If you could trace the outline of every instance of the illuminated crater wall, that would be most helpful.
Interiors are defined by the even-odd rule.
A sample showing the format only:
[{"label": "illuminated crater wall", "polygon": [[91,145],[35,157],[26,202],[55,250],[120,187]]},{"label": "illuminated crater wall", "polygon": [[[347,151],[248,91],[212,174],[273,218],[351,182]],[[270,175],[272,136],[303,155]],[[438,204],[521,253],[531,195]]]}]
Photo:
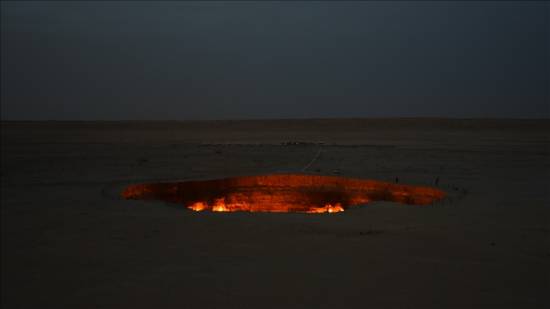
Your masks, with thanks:
[{"label": "illuminated crater wall", "polygon": [[122,195],[125,199],[158,200],[181,204],[194,211],[210,211],[231,212],[236,211],[259,212],[285,212],[330,213],[340,212],[350,207],[365,204],[372,201],[390,201],[415,205],[427,205],[441,199],[445,196],[444,192],[435,188],[395,184],[386,182],[330,176],[291,174],[276,174],[272,175],[238,177],[203,181],[191,181],[168,183],[154,183],[130,185],[123,190]]}]

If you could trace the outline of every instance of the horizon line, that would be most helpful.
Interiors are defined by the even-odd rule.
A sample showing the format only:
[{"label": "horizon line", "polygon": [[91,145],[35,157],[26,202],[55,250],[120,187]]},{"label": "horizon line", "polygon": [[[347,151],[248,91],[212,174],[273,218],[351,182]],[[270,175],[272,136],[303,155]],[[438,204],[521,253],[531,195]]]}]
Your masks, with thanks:
[{"label": "horizon line", "polygon": [[544,117],[519,117],[515,118],[507,117],[428,117],[423,116],[419,117],[325,117],[283,118],[238,118],[216,119],[84,119],[0,119],[1,123],[18,122],[93,122],[151,122],[210,122],[217,121],[221,122],[244,121],[297,121],[320,120],[488,120],[507,121],[514,120],[531,121],[550,120],[550,116]]}]

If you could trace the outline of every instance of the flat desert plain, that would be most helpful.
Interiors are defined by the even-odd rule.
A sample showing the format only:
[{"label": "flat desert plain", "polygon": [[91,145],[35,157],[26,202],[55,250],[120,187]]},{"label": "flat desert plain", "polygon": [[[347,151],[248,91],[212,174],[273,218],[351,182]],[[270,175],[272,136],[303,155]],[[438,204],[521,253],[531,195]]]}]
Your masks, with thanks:
[{"label": "flat desert plain", "polygon": [[[349,119],[341,120],[197,121],[169,122],[1,122],[1,308],[431,308],[550,308],[550,120]],[[405,205],[389,202],[375,202],[334,214],[274,213],[227,213],[193,212],[183,206],[159,202],[121,199],[120,192],[127,185],[136,183],[217,178],[285,172],[342,176],[430,186],[436,186],[449,194],[444,200],[428,206]]]}]

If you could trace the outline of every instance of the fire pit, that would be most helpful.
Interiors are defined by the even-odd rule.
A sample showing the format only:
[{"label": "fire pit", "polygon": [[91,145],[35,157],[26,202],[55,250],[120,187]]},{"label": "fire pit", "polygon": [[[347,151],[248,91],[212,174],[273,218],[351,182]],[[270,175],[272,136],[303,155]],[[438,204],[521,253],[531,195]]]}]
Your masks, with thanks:
[{"label": "fire pit", "polygon": [[158,200],[180,204],[194,211],[234,212],[238,211],[255,212],[292,212],[315,213],[337,213],[354,206],[363,205],[372,201],[390,201],[414,205],[428,205],[445,197],[445,192],[434,188],[419,186],[403,185],[379,181],[330,176],[324,176],[301,174],[272,174],[274,175],[250,176],[198,181],[150,183],[130,185],[123,190],[122,195],[125,199]]}]

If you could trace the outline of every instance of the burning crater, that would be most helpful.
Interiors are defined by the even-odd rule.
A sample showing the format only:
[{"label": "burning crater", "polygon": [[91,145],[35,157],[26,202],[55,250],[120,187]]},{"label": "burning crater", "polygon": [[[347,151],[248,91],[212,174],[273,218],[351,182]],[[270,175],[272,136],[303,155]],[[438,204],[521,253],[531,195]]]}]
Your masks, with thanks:
[{"label": "burning crater", "polygon": [[329,176],[290,174],[275,174],[273,175],[238,177],[203,181],[191,181],[168,183],[154,183],[130,185],[123,190],[122,195],[125,199],[158,200],[181,204],[194,211],[233,212],[237,211],[258,212],[293,212],[316,213],[332,213],[341,212],[350,207],[365,204],[372,201],[390,201],[415,205],[426,205],[441,199],[445,196],[444,192],[435,188],[395,184],[386,182]]}]

